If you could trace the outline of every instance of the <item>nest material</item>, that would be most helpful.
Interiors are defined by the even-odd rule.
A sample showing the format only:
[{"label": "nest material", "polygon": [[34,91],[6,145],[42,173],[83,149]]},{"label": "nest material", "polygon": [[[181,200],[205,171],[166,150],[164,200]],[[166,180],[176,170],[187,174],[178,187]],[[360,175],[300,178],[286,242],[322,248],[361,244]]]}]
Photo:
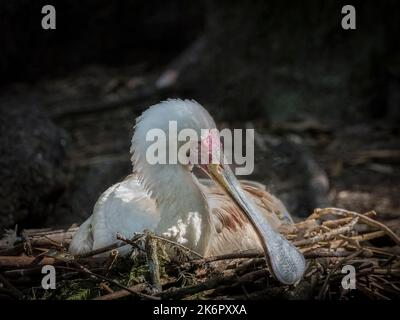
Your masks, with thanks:
[{"label": "nest material", "polygon": [[[120,242],[81,256],[70,256],[66,250],[77,227],[66,230],[25,230],[19,238],[14,231],[9,232],[0,243],[0,298],[35,299],[97,299],[101,300],[128,299],[267,299],[275,298],[286,299],[395,299],[400,297],[400,238],[394,231],[375,219],[376,213],[372,211],[362,214],[335,208],[316,209],[306,220],[280,230],[307,258],[307,269],[303,279],[294,286],[281,285],[270,273],[261,252],[241,252],[220,256],[203,258],[195,252],[181,245],[147,232],[128,239],[118,236]],[[57,284],[55,290],[44,290],[41,285],[43,265],[54,265],[57,271]],[[119,256],[116,249],[123,245],[132,247],[134,254],[124,257]],[[177,251],[173,258],[169,257],[166,248]],[[355,270],[355,281],[350,281],[350,271]],[[106,252],[108,257],[98,259],[97,254]]]}]

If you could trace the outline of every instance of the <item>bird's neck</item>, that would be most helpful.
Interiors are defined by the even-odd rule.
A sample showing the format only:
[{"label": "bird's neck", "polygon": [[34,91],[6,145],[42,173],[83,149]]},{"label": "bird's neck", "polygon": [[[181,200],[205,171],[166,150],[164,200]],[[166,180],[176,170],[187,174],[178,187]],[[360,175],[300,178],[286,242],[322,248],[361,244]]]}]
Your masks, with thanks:
[{"label": "bird's neck", "polygon": [[155,232],[160,234],[188,247],[202,254],[206,252],[208,245],[211,232],[210,212],[205,198],[199,187],[199,183],[192,173],[179,164],[175,165],[153,165],[151,175],[146,176],[148,186],[151,191],[151,197],[156,201],[160,214],[160,220]]}]

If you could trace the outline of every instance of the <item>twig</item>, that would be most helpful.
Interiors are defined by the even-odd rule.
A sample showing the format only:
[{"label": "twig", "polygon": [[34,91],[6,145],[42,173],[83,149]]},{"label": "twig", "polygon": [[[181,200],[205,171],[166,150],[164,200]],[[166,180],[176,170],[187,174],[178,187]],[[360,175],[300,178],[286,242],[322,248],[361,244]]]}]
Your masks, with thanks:
[{"label": "twig", "polygon": [[12,290],[1,287],[0,288],[0,300],[3,300],[10,299],[10,297],[17,299],[19,299],[21,298],[12,291]]},{"label": "twig", "polygon": [[237,267],[235,269],[235,273],[240,276],[251,270],[259,266],[264,266],[266,265],[266,261],[265,258],[255,258],[245,261]]},{"label": "twig", "polygon": [[153,238],[157,239],[164,242],[168,243],[192,254],[195,255],[200,258],[203,258],[203,256],[195,251],[183,245],[173,241],[157,235],[153,235]]},{"label": "twig", "polygon": [[377,221],[370,218],[366,215],[360,214],[355,212],[349,211],[343,209],[335,208],[326,208],[322,209],[318,209],[313,213],[322,218],[323,215],[332,214],[340,216],[348,216],[350,215],[359,218],[360,222],[364,222],[366,224],[370,226],[376,227],[380,229],[385,231],[386,234],[396,242],[396,244],[400,246],[400,238],[388,227],[380,222]]},{"label": "twig", "polygon": [[354,252],[344,250],[340,251],[335,251],[327,249],[321,248],[319,248],[306,253],[304,253],[305,258],[310,259],[314,259],[324,257],[347,257],[353,254]]},{"label": "twig", "polygon": [[197,262],[208,263],[223,260],[243,259],[263,257],[264,253],[263,252],[253,251],[248,251],[250,252],[244,251],[246,252],[241,252],[214,256],[193,260],[190,262]]},{"label": "twig", "polygon": [[6,288],[7,288],[11,291],[14,296],[20,298],[18,299],[22,299],[24,297],[23,293],[16,288],[1,274],[0,275],[0,282],[2,282]]},{"label": "twig", "polygon": [[109,251],[122,247],[127,245],[127,243],[123,243],[119,242],[118,243],[114,243],[110,245],[94,250],[89,252],[85,254],[76,255],[75,258],[78,259],[86,258],[103,253]]},{"label": "twig", "polygon": [[384,230],[380,230],[378,231],[372,232],[355,236],[351,237],[350,239],[360,242],[366,241],[378,238],[383,236],[387,234],[386,233]]},{"label": "twig", "polygon": [[150,281],[153,289],[154,289],[155,293],[161,292],[162,288],[161,284],[160,277],[159,263],[157,253],[157,242],[151,233],[149,232],[146,236],[145,244],[145,248],[150,277]]},{"label": "twig", "polygon": [[0,267],[4,267],[11,268],[11,267],[18,268],[32,266],[37,262],[41,265],[52,265],[55,263],[55,259],[53,258],[48,257],[44,258],[43,256],[41,260],[36,259],[38,258],[36,257],[20,256],[0,256]]},{"label": "twig", "polygon": [[[122,290],[116,291],[112,293],[107,294],[99,297],[94,298],[94,300],[116,300],[130,295],[132,294],[128,291],[123,289]],[[142,283],[129,287],[129,289],[136,292],[140,292],[146,289],[146,284]]]},{"label": "twig", "polygon": [[41,247],[52,246],[56,245],[62,247],[68,245],[72,240],[73,235],[77,232],[78,228],[77,227],[73,227],[66,230],[62,229],[56,230],[47,230],[43,231],[35,232],[35,230],[22,230],[22,236],[23,240],[30,242],[31,246],[37,246]]},{"label": "twig", "polygon": [[135,235],[132,239],[128,239],[122,235],[118,233],[117,232],[116,238],[121,241],[125,242],[125,243],[130,245],[134,248],[136,248],[140,250],[143,250],[136,242],[143,237],[144,237],[144,234],[139,234]]},{"label": "twig", "polygon": [[296,246],[304,246],[313,244],[317,243],[321,241],[326,241],[331,239],[340,234],[346,233],[351,231],[352,230],[354,226],[358,221],[358,217],[346,225],[322,234],[316,236],[312,238],[300,240],[293,243]]},{"label": "twig", "polygon": [[349,218],[343,218],[335,220],[331,220],[325,221],[322,222],[322,225],[332,229],[335,228],[339,227],[352,221],[353,218],[351,217],[347,217]]},{"label": "twig", "polygon": [[78,268],[65,267],[59,266],[58,268],[68,269],[73,270],[79,271],[90,276],[92,277],[90,278],[97,278],[106,281],[115,285],[127,291],[133,295],[142,298],[154,300],[157,300],[157,297],[150,296],[139,292],[134,291],[127,287],[121,284],[120,283],[109,278],[96,273],[94,273],[85,267],[74,261],[70,262]]},{"label": "twig", "polygon": [[108,286],[106,282],[101,282],[99,285],[99,287],[103,290],[108,292],[108,294],[111,294],[115,292]]},{"label": "twig", "polygon": [[335,266],[329,273],[326,277],[324,282],[323,286],[322,286],[317,298],[319,300],[323,299],[322,298],[326,293],[326,291],[328,287],[329,281],[331,277],[339,268],[341,266],[348,261],[356,257],[363,252],[363,249],[361,249],[353,254],[339,261]]},{"label": "twig", "polygon": [[2,249],[0,251],[0,256],[13,256],[18,255],[24,252],[25,248],[25,247],[24,243],[19,243],[10,248]]},{"label": "twig", "polygon": [[164,299],[181,299],[185,297],[189,296],[218,287],[218,286],[231,283],[236,277],[235,273],[227,276],[216,277],[195,285],[179,288],[173,288],[162,292],[156,295]]}]

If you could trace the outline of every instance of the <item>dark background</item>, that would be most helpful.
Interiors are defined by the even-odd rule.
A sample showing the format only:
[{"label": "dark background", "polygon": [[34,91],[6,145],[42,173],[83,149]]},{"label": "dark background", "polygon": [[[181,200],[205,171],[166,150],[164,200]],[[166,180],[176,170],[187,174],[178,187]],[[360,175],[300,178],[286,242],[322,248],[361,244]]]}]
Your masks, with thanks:
[{"label": "dark background", "polygon": [[[282,199],[295,216],[306,216],[316,207],[331,205],[358,211],[377,210],[381,219],[396,221],[399,212],[400,146],[398,138],[400,114],[400,5],[398,1],[247,1],[133,1],[77,0],[50,1],[16,0],[0,2],[0,227],[32,227],[77,224],[90,214],[94,203],[101,192],[131,171],[129,147],[134,119],[147,107],[169,97],[192,98],[204,105],[216,119],[220,127],[256,128],[256,169],[252,178],[263,182]],[[357,30],[341,29],[341,9],[347,3],[356,7]],[[47,3],[56,7],[56,30],[43,30],[41,9]]]}]

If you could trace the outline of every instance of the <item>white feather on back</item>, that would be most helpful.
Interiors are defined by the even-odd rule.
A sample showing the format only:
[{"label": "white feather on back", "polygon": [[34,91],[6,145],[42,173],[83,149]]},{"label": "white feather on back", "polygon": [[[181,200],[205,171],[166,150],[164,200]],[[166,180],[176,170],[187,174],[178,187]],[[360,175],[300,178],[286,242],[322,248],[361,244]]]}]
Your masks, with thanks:
[{"label": "white feather on back", "polygon": [[[137,176],[130,175],[125,180],[110,187],[100,197],[94,207],[92,216],[81,226],[78,232],[74,237],[69,249],[72,254],[81,254],[93,250],[107,246],[117,241],[116,236],[118,233],[130,239],[135,232],[143,232],[145,229],[154,230],[160,220],[160,216],[153,200],[138,181]],[[122,252],[130,248],[125,248],[120,250]]]}]

